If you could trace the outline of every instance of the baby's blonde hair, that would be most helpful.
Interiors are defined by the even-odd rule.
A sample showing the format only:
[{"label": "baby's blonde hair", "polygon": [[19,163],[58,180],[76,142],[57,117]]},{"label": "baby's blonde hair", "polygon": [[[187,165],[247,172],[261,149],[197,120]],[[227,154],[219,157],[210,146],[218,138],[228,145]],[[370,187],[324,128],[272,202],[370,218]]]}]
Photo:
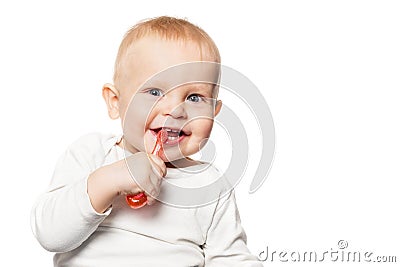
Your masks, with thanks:
[{"label": "baby's blonde hair", "polygon": [[163,16],[145,20],[132,27],[125,35],[120,45],[115,63],[114,74],[113,79],[116,86],[123,70],[123,59],[126,55],[129,48],[136,40],[151,34],[155,34],[167,40],[177,40],[192,41],[198,44],[201,55],[202,56],[204,51],[208,57],[211,57],[212,61],[219,63],[221,62],[220,54],[218,49],[211,37],[202,29],[186,20],[167,16]]}]

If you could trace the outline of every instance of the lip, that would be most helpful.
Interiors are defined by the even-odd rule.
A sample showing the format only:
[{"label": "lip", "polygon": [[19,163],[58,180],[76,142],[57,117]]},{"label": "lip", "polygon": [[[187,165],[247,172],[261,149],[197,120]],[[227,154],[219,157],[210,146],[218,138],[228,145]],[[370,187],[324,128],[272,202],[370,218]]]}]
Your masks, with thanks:
[{"label": "lip", "polygon": [[[186,134],[186,132],[185,132],[178,138],[174,140],[168,140],[162,145],[165,146],[174,146],[181,142],[183,140],[188,136],[191,134]],[[154,129],[150,129],[150,131],[156,139],[157,133]],[[167,128],[174,129],[176,128],[164,127]]]}]

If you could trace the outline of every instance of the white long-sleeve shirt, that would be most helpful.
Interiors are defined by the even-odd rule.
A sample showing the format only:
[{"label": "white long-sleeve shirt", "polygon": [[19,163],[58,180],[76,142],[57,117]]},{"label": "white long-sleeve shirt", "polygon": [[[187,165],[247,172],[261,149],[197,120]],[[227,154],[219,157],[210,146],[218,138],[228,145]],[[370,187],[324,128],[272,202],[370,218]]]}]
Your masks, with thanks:
[{"label": "white long-sleeve shirt", "polygon": [[[180,208],[157,202],[153,205],[134,210],[127,205],[123,196],[116,198],[111,207],[103,214],[97,213],[91,205],[87,191],[87,176],[98,168],[124,158],[124,150],[116,145],[121,137],[99,134],[91,134],[81,138],[71,145],[58,162],[48,191],[41,195],[32,210],[31,221],[33,233],[44,248],[55,253],[53,266],[86,266],[115,266],[119,267],[128,266],[231,266],[262,266],[255,256],[250,254],[246,245],[246,235],[241,225],[233,191],[211,204],[194,208]],[[208,168],[201,173],[191,174],[168,168],[166,179],[173,179],[175,183],[187,183],[191,179],[211,179],[220,175],[215,168]]]}]

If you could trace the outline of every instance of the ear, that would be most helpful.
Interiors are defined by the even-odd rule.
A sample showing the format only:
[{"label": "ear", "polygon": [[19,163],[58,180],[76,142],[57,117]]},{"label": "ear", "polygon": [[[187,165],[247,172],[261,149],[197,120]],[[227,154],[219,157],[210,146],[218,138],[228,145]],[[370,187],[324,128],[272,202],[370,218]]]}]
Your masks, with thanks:
[{"label": "ear", "polygon": [[220,111],[222,106],[222,102],[221,100],[217,100],[216,104],[215,105],[215,109],[214,116],[217,116],[218,115]]},{"label": "ear", "polygon": [[118,119],[119,117],[119,93],[117,89],[111,84],[108,84],[108,83],[103,86],[102,91],[102,95],[106,103],[108,111],[109,117],[112,119]]}]

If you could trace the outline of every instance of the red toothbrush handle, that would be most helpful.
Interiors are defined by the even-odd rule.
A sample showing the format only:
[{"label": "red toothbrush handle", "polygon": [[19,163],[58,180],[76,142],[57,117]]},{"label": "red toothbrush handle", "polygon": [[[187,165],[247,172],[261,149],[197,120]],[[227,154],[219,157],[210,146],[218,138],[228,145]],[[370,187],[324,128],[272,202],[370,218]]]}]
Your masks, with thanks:
[{"label": "red toothbrush handle", "polygon": [[134,209],[138,209],[146,205],[147,203],[147,197],[145,193],[143,192],[141,192],[135,195],[127,195],[126,197],[126,201],[129,206]]},{"label": "red toothbrush handle", "polygon": [[[133,195],[127,195],[126,197],[126,201],[129,206],[133,209],[137,209],[141,208],[147,204],[147,197],[145,193],[144,192],[140,192],[140,193]],[[164,130],[160,130],[157,135],[157,138],[156,143],[152,152],[153,155],[158,155],[163,143],[166,141],[166,134]]]}]

